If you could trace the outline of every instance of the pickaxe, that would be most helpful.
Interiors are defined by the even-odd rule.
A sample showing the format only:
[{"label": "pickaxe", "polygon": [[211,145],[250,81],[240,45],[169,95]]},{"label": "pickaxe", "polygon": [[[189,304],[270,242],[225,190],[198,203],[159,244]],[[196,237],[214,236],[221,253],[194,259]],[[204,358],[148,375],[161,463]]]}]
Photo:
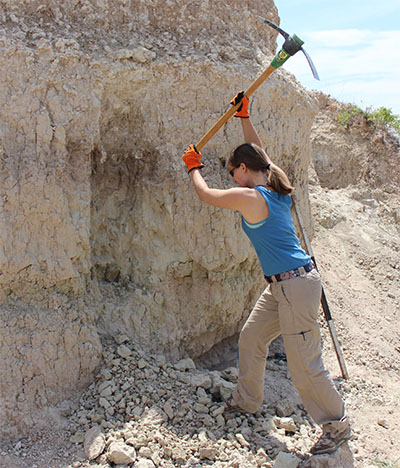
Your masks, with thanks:
[{"label": "pickaxe", "polygon": [[[310,57],[302,47],[304,43],[298,36],[294,34],[291,36],[273,23],[265,18],[260,17],[260,19],[280,33],[286,40],[279,51],[275,56],[270,64],[264,71],[250,86],[244,93],[245,96],[250,97],[259,87],[275,70],[281,66],[292,56],[300,50],[305,54],[312,71],[315,78],[319,80],[318,74]],[[199,152],[206,144],[218,131],[237,111],[241,104],[240,101],[239,103],[229,108],[206,134],[194,145]]]}]

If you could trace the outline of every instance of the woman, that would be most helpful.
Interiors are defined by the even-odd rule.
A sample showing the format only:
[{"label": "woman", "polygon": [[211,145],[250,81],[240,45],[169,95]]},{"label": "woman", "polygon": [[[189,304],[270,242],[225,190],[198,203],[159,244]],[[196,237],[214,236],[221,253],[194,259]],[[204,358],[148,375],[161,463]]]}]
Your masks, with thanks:
[{"label": "woman", "polygon": [[228,160],[228,169],[238,187],[224,190],[209,188],[201,173],[201,155],[192,144],[182,156],[186,164],[199,199],[210,205],[239,211],[242,216],[242,227],[254,246],[268,284],[255,305],[240,334],[239,341],[239,382],[225,411],[241,411],[254,413],[262,403],[264,394],[264,376],[269,344],[278,336],[282,335],[291,377],[305,407],[315,422],[322,426],[323,434],[310,451],[314,454],[331,453],[353,436],[342,399],[322,361],[319,328],[317,321],[321,292],[320,276],[310,258],[301,247],[295,232],[290,213],[292,185],[284,171],[273,163],[263,149],[260,139],[249,118],[248,99],[240,92],[231,103],[243,102],[236,115],[241,121],[245,143],[236,148]]}]

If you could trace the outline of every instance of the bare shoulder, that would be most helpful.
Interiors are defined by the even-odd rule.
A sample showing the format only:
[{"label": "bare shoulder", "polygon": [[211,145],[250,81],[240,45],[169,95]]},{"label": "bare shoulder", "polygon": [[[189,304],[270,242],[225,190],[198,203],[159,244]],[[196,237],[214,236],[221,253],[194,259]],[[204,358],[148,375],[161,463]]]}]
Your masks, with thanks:
[{"label": "bare shoulder", "polygon": [[241,212],[243,216],[248,222],[253,223],[257,223],[266,219],[269,215],[269,208],[262,194],[258,190],[254,189],[247,189],[251,191],[248,195],[248,203],[245,203],[242,208]]},{"label": "bare shoulder", "polygon": [[260,196],[259,192],[255,189],[254,188],[242,187],[233,187],[235,188],[226,189],[229,191],[233,194],[243,197],[247,199],[252,199],[256,200]]},{"label": "bare shoulder", "polygon": [[242,206],[246,207],[251,206],[255,204],[265,203],[263,196],[261,195],[259,191],[253,188],[241,187],[237,187],[228,189],[228,191],[232,197],[237,199],[241,204]]},{"label": "bare shoulder", "polygon": [[258,195],[256,190],[250,188],[240,187],[233,187],[235,188],[223,189],[208,189],[201,193],[200,198],[207,203],[217,207],[237,210],[241,212],[248,206],[254,204],[257,200]]},{"label": "bare shoulder", "polygon": [[246,220],[251,223],[256,223],[266,219],[269,215],[269,208],[264,198],[260,192],[254,188],[240,187],[235,187],[218,192],[221,196],[214,200],[214,205],[220,207],[233,209],[239,211]]}]

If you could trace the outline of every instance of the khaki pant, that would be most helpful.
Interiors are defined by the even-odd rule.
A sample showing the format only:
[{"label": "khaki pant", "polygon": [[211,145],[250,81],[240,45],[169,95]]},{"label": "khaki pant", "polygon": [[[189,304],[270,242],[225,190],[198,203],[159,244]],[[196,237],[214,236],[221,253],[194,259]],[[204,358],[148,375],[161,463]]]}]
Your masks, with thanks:
[{"label": "khaki pant", "polygon": [[238,384],[233,395],[234,402],[247,412],[254,413],[262,403],[264,396],[264,377],[269,344],[282,333],[291,379],[299,394],[304,406],[316,423],[321,424],[339,421],[345,416],[344,404],[328,372],[325,368],[322,359],[319,327],[317,322],[321,293],[321,283],[319,274],[315,269],[303,276],[269,284],[259,298],[241,332],[239,340],[239,375]]}]

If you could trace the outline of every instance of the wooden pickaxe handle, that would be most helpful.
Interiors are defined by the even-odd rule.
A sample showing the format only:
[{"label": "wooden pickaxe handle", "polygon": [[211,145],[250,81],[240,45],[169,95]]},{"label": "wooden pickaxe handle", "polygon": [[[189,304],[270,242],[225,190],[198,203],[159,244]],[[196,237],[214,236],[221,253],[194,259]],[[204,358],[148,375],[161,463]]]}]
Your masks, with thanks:
[{"label": "wooden pickaxe handle", "polygon": [[[207,132],[195,146],[199,152],[206,144],[218,131],[236,112],[242,103],[240,101],[238,104],[231,106]],[[249,98],[260,86],[273,72],[276,68],[271,65],[269,65],[267,69],[255,80],[245,92],[244,95]]]},{"label": "wooden pickaxe handle", "polygon": [[[341,371],[344,379],[349,379],[349,376],[344,359],[339,342],[337,337],[335,328],[329,307],[325,293],[324,289],[322,287],[321,303],[325,318],[327,322],[329,330],[334,347]],[[306,248],[314,263],[318,271],[318,267],[315,258],[313,254],[311,245],[308,239],[303,222],[302,217],[297,205],[294,195],[292,195],[292,203],[300,226],[301,232]]]},{"label": "wooden pickaxe handle", "polygon": [[[315,76],[317,76],[315,68],[312,63],[310,57],[306,53],[302,47],[304,42],[296,35],[291,36],[269,21],[260,17],[265,22],[281,33],[285,37],[285,41],[278,53],[276,54],[271,63],[255,81],[250,86],[244,93],[245,97],[250,97],[259,87],[275,70],[281,66],[292,56],[300,50],[305,54],[309,62]],[[235,113],[239,109],[241,102],[229,108],[219,119],[214,125],[201,139],[195,146],[199,152],[206,144],[218,131]]]}]

